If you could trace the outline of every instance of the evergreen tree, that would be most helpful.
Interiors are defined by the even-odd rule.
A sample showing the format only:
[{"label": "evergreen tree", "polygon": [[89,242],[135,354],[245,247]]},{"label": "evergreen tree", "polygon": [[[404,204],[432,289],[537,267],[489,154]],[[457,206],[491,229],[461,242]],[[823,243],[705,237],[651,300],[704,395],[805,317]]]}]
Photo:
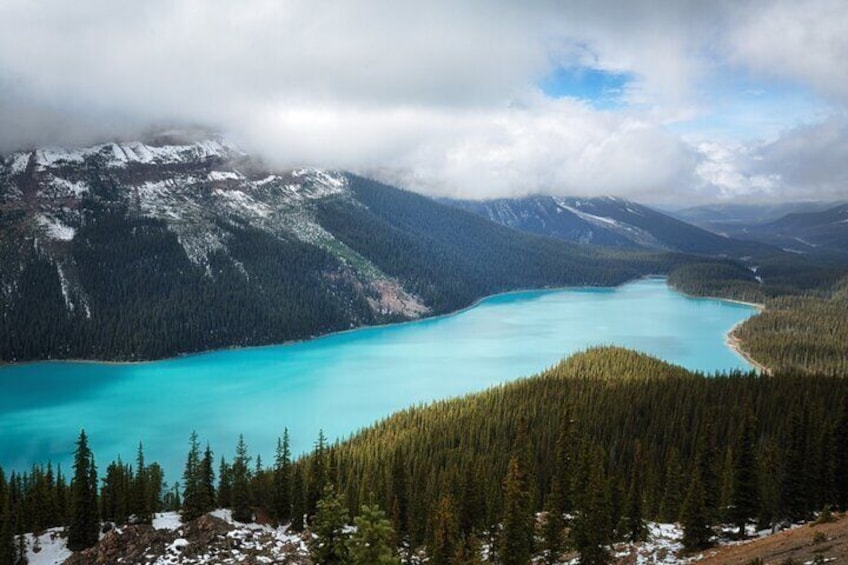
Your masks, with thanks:
[{"label": "evergreen tree", "polygon": [[306,513],[306,494],[305,481],[303,469],[304,465],[293,465],[292,488],[292,516],[291,527],[293,531],[298,532],[303,531],[305,524],[304,520]]},{"label": "evergreen tree", "polygon": [[252,501],[250,486],[251,480],[249,466],[250,458],[247,452],[247,448],[242,435],[240,435],[236,448],[236,454],[232,466],[232,516],[234,520],[247,523],[253,521],[253,514],[251,505]]},{"label": "evergreen tree", "polygon": [[93,455],[89,447],[86,433],[82,430],[79,436],[74,457],[74,475],[71,482],[71,518],[68,527],[68,548],[75,552],[92,546],[98,541],[99,531],[99,523],[97,493],[97,475]]},{"label": "evergreen tree", "polygon": [[222,456],[220,461],[219,470],[219,483],[217,495],[217,503],[220,508],[231,508],[232,504],[232,470],[230,465],[228,465],[224,457]]},{"label": "evergreen tree", "polygon": [[564,539],[565,520],[560,509],[561,492],[561,481],[557,475],[552,480],[551,490],[547,498],[545,520],[543,527],[542,534],[545,553],[545,562],[549,565],[553,565],[560,562],[559,558],[565,546]]},{"label": "evergreen tree", "polygon": [[695,466],[681,514],[681,521],[684,532],[683,539],[684,548],[688,551],[698,551],[710,546],[712,534],[708,508],[701,475],[700,468]]},{"label": "evergreen tree", "polygon": [[834,449],[835,456],[834,469],[836,500],[840,510],[844,511],[848,510],[848,393],[841,398],[841,412],[836,426],[834,440],[835,444]]},{"label": "evergreen tree", "polygon": [[673,448],[668,458],[666,467],[664,492],[660,508],[660,519],[665,522],[673,522],[678,520],[683,500],[685,477],[682,462],[678,448]]},{"label": "evergreen tree", "polygon": [[310,543],[310,555],[314,563],[325,565],[339,565],[348,563],[347,536],[344,529],[348,523],[349,513],[341,496],[336,494],[331,484],[324,490],[324,495],[317,504],[317,510],[312,527],[312,533],[316,536]]},{"label": "evergreen tree", "polygon": [[150,482],[149,472],[144,460],[143,445],[139,441],[136,464],[136,471],[133,489],[133,496],[132,513],[134,514],[136,523],[145,524],[151,524],[155,507],[151,505],[151,493],[155,487]]},{"label": "evergreen tree", "polygon": [[327,463],[327,450],[326,439],[323,433],[323,430],[319,430],[319,436],[314,448],[310,461],[306,497],[306,511],[310,520],[317,510],[317,503],[322,497],[328,478]]},{"label": "evergreen tree", "polygon": [[570,513],[574,507],[574,502],[571,487],[574,476],[573,467],[573,460],[577,441],[574,429],[574,422],[568,417],[572,412],[570,408],[561,420],[554,451],[555,463],[552,481],[559,481],[558,497],[554,502],[558,508],[560,514]]},{"label": "evergreen tree", "polygon": [[458,541],[458,523],[451,496],[442,496],[438,503],[432,521],[432,536],[428,549],[429,563],[436,565],[449,565],[456,552]]},{"label": "evergreen tree", "polygon": [[502,528],[499,546],[499,560],[505,565],[525,565],[529,560],[532,551],[533,523],[526,474],[522,468],[519,457],[514,455],[510,460],[507,472],[503,485],[503,507]]},{"label": "evergreen tree", "polygon": [[17,536],[16,565],[28,565],[27,550],[27,542],[23,532]]},{"label": "evergreen tree", "polygon": [[394,452],[391,474],[391,489],[390,498],[391,502],[392,526],[398,537],[395,541],[399,542],[401,538],[408,533],[408,519],[409,503],[407,469],[401,449]]},{"label": "evergreen tree", "polygon": [[744,420],[736,445],[733,469],[733,493],[729,516],[732,521],[739,527],[739,539],[745,538],[745,527],[749,520],[757,516],[759,509],[759,487],[756,466],[754,421],[753,416],[749,414]]},{"label": "evergreen tree", "polygon": [[462,480],[462,490],[458,502],[459,505],[458,514],[459,534],[466,539],[475,533],[476,526],[482,523],[485,517],[485,500],[481,488],[477,466],[470,462],[465,468]]},{"label": "evergreen tree", "polygon": [[275,462],[273,474],[273,510],[276,520],[281,523],[287,523],[291,517],[291,474],[292,470],[291,461],[289,433],[285,427],[282,438],[278,439],[275,457]]},{"label": "evergreen tree", "polygon": [[181,511],[181,516],[183,523],[196,519],[205,513],[205,509],[199,440],[196,431],[193,431],[190,437],[189,450],[183,475],[183,491]]},{"label": "evergreen tree", "polygon": [[719,474],[715,466],[721,462],[720,455],[716,445],[716,439],[712,424],[708,421],[706,426],[698,441],[696,464],[698,465],[702,484],[704,489],[704,498],[707,511],[711,522],[718,520],[721,492],[721,487]]},{"label": "evergreen tree", "polygon": [[607,547],[611,540],[612,528],[610,512],[609,489],[608,481],[605,476],[603,462],[605,458],[602,448],[595,448],[582,464],[589,468],[589,479],[584,496],[581,497],[581,505],[572,531],[574,547],[579,551],[581,565],[598,565],[608,563],[610,556]]},{"label": "evergreen tree", "polygon": [[642,481],[642,449],[641,444],[638,440],[635,446],[633,463],[631,475],[630,484],[625,512],[625,526],[627,538],[630,542],[637,542],[645,539],[646,534],[646,530],[643,518]]},{"label": "evergreen tree", "polygon": [[0,565],[15,565],[16,555],[14,532],[14,519],[12,515],[10,497],[5,493],[5,489],[0,490],[0,500],[3,506],[2,515],[0,518]]},{"label": "evergreen tree", "polygon": [[390,522],[383,511],[376,506],[363,505],[359,515],[354,520],[355,530],[347,541],[349,556],[349,562],[353,565],[399,565],[399,561],[394,555],[392,544],[395,535]]},{"label": "evergreen tree", "polygon": [[200,463],[200,494],[201,508],[203,513],[209,512],[215,509],[216,501],[214,462],[213,451],[207,442],[203,457]]},{"label": "evergreen tree", "polygon": [[730,521],[731,509],[733,502],[734,474],[734,463],[735,459],[732,448],[729,445],[726,449],[722,466],[721,481],[721,490],[720,499],[719,516],[722,521]]}]

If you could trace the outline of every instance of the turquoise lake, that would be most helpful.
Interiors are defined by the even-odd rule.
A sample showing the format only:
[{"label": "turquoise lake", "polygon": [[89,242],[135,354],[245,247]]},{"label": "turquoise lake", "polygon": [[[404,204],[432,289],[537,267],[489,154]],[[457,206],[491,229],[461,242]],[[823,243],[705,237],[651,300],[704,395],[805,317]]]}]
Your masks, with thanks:
[{"label": "turquoise lake", "polygon": [[229,460],[240,432],[244,435],[251,454],[271,464],[277,437],[288,426],[295,455],[310,448],[322,428],[329,439],[343,437],[401,408],[476,391],[548,368],[564,357],[593,345],[614,344],[639,350],[694,370],[711,371],[751,368],[725,341],[728,330],[757,311],[750,306],[717,300],[688,298],[672,290],[659,278],[648,278],[613,288],[580,288],[509,293],[487,298],[472,308],[453,315],[404,324],[361,329],[288,345],[218,351],[141,364],[113,364],[48,362],[0,367],[0,467],[23,470],[35,463],[61,463],[66,474],[79,430],[86,429],[100,472],[119,454],[124,461],[133,462],[139,440],[144,442],[147,461],[157,461],[165,468],[168,482],[180,480],[190,433],[196,429],[204,446],[208,440],[218,460],[223,453]]}]

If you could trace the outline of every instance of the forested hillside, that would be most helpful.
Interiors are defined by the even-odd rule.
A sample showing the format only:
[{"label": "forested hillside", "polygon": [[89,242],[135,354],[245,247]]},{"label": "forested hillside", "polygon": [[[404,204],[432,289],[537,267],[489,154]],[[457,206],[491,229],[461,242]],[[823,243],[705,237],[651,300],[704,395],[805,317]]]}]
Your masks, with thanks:
[{"label": "forested hillside", "polygon": [[[107,467],[98,500],[99,516],[121,522],[131,514],[180,505],[187,520],[221,504],[232,509],[235,518],[250,521],[255,512],[291,523],[295,531],[308,525],[321,536],[337,536],[344,548],[344,525],[365,506],[383,508],[392,549],[424,547],[434,563],[468,562],[484,543],[502,563],[524,563],[531,552],[554,560],[563,547],[577,548],[585,562],[605,563],[610,540],[642,538],[645,520],[682,521],[687,546],[693,550],[713,543],[718,524],[767,526],[802,519],[829,505],[845,509],[848,504],[848,380],[841,376],[802,375],[777,372],[771,377],[753,374],[699,375],[629,350],[599,347],[574,356],[542,374],[477,394],[402,411],[334,446],[319,436],[312,454],[292,462],[286,433],[281,436],[275,460],[266,467],[251,458],[245,441],[240,439],[235,459],[217,464],[211,447],[201,449],[202,434],[191,438],[181,488],[163,490],[158,466],[146,463],[140,450],[135,466],[115,462]],[[94,497],[75,477],[70,486],[49,467],[34,467],[30,473],[0,480],[4,508],[3,535],[76,521],[80,497]],[[92,454],[78,443],[78,468],[70,471],[91,481]],[[540,510],[545,520],[532,519]]]},{"label": "forested hillside", "polygon": [[763,312],[747,320],[733,331],[742,349],[755,360],[771,370],[780,371],[788,370],[843,375],[848,367],[848,268],[842,263],[799,257],[790,261],[782,258],[764,259],[755,270],[732,263],[691,263],[673,270],[669,277],[669,284],[686,293],[701,296],[716,296],[758,303],[764,306]]},{"label": "forested hillside", "polygon": [[219,347],[278,343],[362,325],[411,319],[463,307],[489,293],[522,288],[571,285],[614,285],[647,273],[664,273],[683,258],[655,253],[624,254],[525,235],[399,189],[341,173],[315,170],[275,171],[221,141],[163,138],[144,143],[114,143],[74,150],[43,149],[0,157],[0,357],[0,361],[64,358],[141,360]]}]

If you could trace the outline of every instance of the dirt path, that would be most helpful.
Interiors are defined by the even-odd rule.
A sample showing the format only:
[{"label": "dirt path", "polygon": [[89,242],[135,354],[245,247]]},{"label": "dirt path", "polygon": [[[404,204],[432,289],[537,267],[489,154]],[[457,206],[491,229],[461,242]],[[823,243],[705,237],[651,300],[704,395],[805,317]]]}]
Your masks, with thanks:
[{"label": "dirt path", "polygon": [[848,516],[836,515],[837,522],[815,525],[805,525],[767,537],[736,545],[712,549],[705,552],[705,559],[694,561],[700,565],[744,565],[759,557],[765,565],[779,565],[785,563],[814,563],[818,555],[823,559],[822,563],[848,564]]}]

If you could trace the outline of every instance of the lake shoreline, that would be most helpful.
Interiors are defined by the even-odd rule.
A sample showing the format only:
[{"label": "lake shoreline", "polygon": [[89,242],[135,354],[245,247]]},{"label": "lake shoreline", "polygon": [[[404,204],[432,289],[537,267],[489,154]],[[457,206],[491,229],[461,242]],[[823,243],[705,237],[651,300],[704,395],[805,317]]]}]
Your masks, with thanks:
[{"label": "lake shoreline", "polygon": [[[626,281],[614,286],[595,286],[589,285],[516,289],[483,296],[463,308],[440,314],[397,322],[358,326],[347,329],[329,332],[305,338],[260,345],[235,345],[182,353],[173,356],[149,359],[133,360],[107,360],[78,358],[33,360],[17,362],[0,362],[0,372],[9,367],[19,367],[36,364],[56,364],[60,363],[126,366],[137,366],[166,361],[170,361],[223,352],[290,346],[307,342],[312,342],[352,332],[440,320],[463,314],[494,298],[530,292],[556,292],[572,290],[598,290],[607,289],[611,290],[646,279],[662,279],[667,281],[668,276],[661,274],[646,274]],[[730,302],[755,308],[761,313],[764,309],[764,305],[727,298],[696,296],[681,291],[665,282],[668,288],[684,297],[692,299]],[[762,367],[730,340],[731,334],[741,322],[728,331],[726,338],[727,345],[741,356],[746,362],[758,368]],[[742,343],[737,337],[735,342]]]},{"label": "lake shoreline", "polygon": [[[736,331],[748,320],[744,320],[735,324],[725,335],[725,344],[749,364],[763,374],[771,375],[772,371],[766,366],[756,360],[743,348],[744,344],[743,340],[736,335]],[[695,296],[675,288],[669,285],[669,287],[684,296],[692,298],[701,298],[713,300],[717,300],[747,306],[756,309],[758,315],[764,312],[766,308],[764,304],[735,299],[712,296]]]}]

